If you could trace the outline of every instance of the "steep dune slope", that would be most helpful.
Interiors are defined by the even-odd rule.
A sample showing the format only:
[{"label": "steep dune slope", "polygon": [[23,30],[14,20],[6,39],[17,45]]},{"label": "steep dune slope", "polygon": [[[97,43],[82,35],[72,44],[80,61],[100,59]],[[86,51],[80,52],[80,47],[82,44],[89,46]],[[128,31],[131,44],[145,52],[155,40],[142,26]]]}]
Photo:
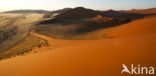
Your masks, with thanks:
[{"label": "steep dune slope", "polygon": [[[155,27],[155,17],[151,17],[153,18],[148,18],[141,20],[136,21],[122,26],[116,27],[122,30],[127,30],[125,31],[115,30],[109,34],[112,36],[117,37],[119,38],[110,39],[96,40],[59,40],[50,38],[40,35],[36,34],[36,36],[41,37],[49,41],[51,45],[50,46],[46,48],[36,49],[36,51],[40,50],[41,51],[48,51],[39,53],[33,55],[21,56],[6,60],[0,61],[0,76],[53,76],[121,76],[122,64],[133,64],[137,65],[137,64],[154,66],[156,64],[155,60],[156,56],[156,47],[155,49],[156,43],[156,31],[154,31]],[[55,46],[61,46],[61,49],[60,47],[55,49],[52,48]]]},{"label": "steep dune slope", "polygon": [[156,23],[155,20],[156,22],[156,17],[148,17],[141,20],[138,20],[124,25],[117,27],[115,27],[119,29],[113,30],[113,31],[108,33],[108,35],[115,37],[120,37],[135,36],[140,35],[151,34],[156,33],[156,29],[155,31],[156,27]]}]

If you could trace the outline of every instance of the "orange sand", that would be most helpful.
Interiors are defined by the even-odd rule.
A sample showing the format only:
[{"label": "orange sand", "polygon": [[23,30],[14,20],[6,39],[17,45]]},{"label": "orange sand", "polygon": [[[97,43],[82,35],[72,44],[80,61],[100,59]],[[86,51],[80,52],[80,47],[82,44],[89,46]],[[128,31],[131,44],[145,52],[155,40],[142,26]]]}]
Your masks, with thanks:
[{"label": "orange sand", "polygon": [[114,37],[120,37],[135,36],[148,34],[152,34],[156,33],[156,17],[148,17],[146,18],[145,18],[141,20],[137,20],[133,22],[120,26],[117,27],[118,29],[111,32],[108,34]]},{"label": "orange sand", "polygon": [[[149,18],[137,21],[127,24],[120,28],[121,30],[125,30],[124,32],[116,31],[114,31],[111,35],[119,37],[114,39],[92,40],[59,40],[50,38],[40,35],[37,34],[33,32],[31,33],[37,36],[41,37],[49,41],[51,46],[47,47],[46,49],[44,48],[38,49],[41,50],[46,50],[46,52],[41,52],[36,54],[24,56],[21,56],[5,60],[0,61],[0,76],[121,76],[122,64],[139,64],[148,65],[152,66],[156,64],[155,57],[156,59],[156,30],[156,26],[150,24],[154,24],[156,23],[153,19]],[[145,24],[147,23],[148,25]],[[55,47],[54,49],[52,48]]]}]

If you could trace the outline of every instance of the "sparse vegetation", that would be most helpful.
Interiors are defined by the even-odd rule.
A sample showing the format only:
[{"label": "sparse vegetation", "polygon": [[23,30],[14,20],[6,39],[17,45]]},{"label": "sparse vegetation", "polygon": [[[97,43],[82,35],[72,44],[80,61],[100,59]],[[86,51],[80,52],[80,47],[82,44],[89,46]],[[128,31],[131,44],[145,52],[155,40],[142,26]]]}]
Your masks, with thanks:
[{"label": "sparse vegetation", "polygon": [[33,23],[37,21],[38,20],[43,16],[39,14],[21,15],[23,14],[0,14],[1,21],[0,22],[0,59],[3,59],[19,55],[22,55],[32,51],[33,49],[37,47],[39,48],[43,46],[48,46],[48,42],[45,40],[41,39],[41,38],[30,35],[29,32],[31,31]]},{"label": "sparse vegetation", "polygon": [[1,28],[0,29],[0,43],[3,41],[7,40],[8,38],[16,34],[17,32],[17,27],[15,26],[9,26]]},{"label": "sparse vegetation", "polygon": [[31,35],[29,36],[25,39],[19,43],[17,44],[12,48],[6,51],[0,53],[0,59],[4,59],[12,57],[19,55],[23,55],[30,52],[34,49],[37,48],[41,48],[43,46],[49,46],[48,41],[45,40],[35,36]]}]

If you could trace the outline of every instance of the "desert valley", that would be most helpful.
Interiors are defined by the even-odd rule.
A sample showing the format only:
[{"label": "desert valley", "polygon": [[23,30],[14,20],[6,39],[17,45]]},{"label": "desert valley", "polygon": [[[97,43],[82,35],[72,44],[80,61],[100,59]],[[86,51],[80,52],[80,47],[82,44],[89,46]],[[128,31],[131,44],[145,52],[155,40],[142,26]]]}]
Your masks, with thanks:
[{"label": "desert valley", "polygon": [[[156,8],[144,9],[122,10],[121,11],[115,10],[107,10],[105,11],[89,9],[84,7],[78,7],[74,8],[67,8],[54,11],[34,10],[18,10],[8,11],[0,13],[0,76],[121,76],[122,64],[146,64],[156,66],[156,19]],[[126,73],[122,75],[128,75]]]}]

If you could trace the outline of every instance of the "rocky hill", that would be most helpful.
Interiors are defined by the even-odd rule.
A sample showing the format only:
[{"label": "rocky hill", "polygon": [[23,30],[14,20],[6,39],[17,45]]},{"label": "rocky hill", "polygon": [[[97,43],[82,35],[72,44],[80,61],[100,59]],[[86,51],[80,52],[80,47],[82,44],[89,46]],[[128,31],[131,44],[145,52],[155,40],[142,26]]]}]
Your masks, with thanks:
[{"label": "rocky hill", "polygon": [[73,20],[74,18],[74,20],[77,19],[90,18],[95,17],[97,14],[97,12],[93,10],[84,8],[85,7],[79,7],[75,8],[66,12],[61,14],[56,17],[59,17],[65,19]]}]

